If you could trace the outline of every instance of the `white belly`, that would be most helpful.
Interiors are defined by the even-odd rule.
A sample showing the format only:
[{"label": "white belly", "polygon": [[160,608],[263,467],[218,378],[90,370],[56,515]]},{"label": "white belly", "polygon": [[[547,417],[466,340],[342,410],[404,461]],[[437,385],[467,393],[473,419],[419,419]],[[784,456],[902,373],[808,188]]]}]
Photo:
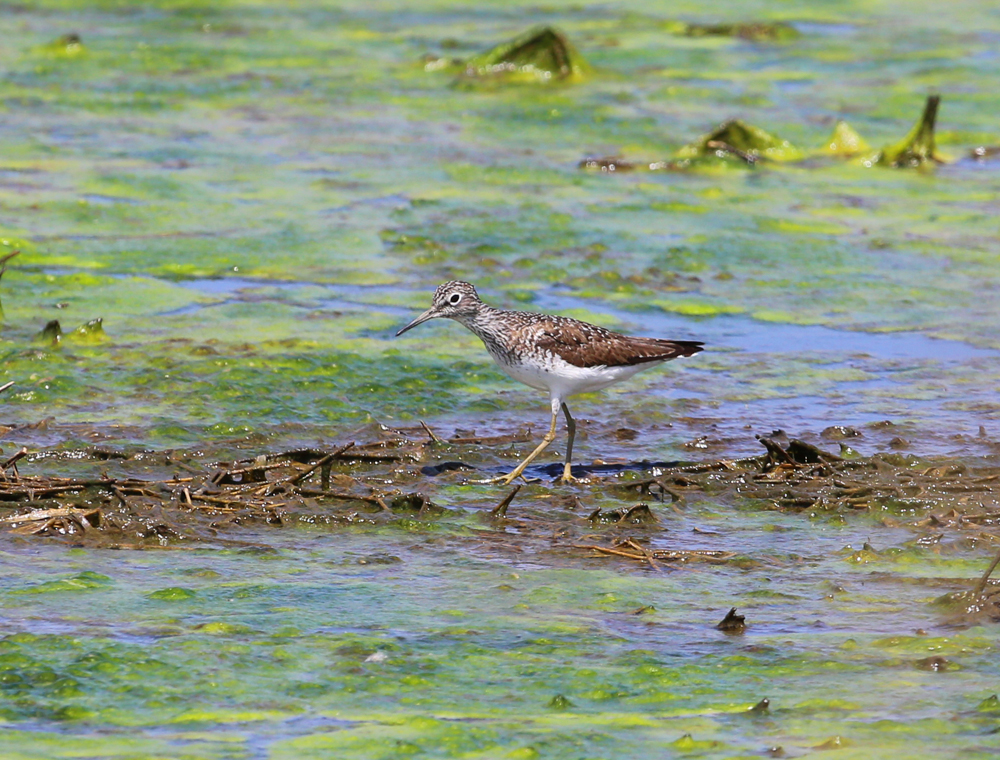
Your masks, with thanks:
[{"label": "white belly", "polygon": [[497,364],[506,374],[530,387],[548,392],[551,398],[563,399],[576,394],[597,391],[624,380],[640,371],[660,363],[654,362],[628,366],[609,367],[605,366],[589,367],[578,367],[569,363],[557,356],[549,356],[544,362],[507,364],[500,357],[492,356]]}]

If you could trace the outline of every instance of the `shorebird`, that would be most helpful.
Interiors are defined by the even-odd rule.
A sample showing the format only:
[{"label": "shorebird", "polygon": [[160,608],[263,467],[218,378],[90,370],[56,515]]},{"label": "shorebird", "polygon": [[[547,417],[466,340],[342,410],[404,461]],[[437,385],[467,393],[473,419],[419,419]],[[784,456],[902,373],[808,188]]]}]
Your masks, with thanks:
[{"label": "shorebird", "polygon": [[508,484],[522,476],[525,469],[555,438],[559,410],[565,414],[568,438],[562,482],[572,482],[571,463],[576,425],[566,403],[568,396],[602,389],[624,380],[640,371],[678,357],[692,355],[703,350],[703,343],[628,336],[571,318],[537,313],[497,309],[484,303],[471,283],[453,280],[437,287],[431,307],[396,333],[397,337],[421,324],[435,318],[448,318],[459,322],[482,340],[494,361],[506,374],[532,388],[548,392],[551,405],[551,424],[541,443],[509,474],[487,481]]}]

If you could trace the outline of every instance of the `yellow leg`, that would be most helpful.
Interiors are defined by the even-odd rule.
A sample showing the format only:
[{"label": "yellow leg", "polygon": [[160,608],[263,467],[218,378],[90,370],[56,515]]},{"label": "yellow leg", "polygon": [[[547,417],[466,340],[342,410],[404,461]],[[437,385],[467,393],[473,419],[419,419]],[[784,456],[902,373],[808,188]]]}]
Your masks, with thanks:
[{"label": "yellow leg", "polygon": [[566,418],[568,436],[568,440],[563,474],[560,481],[564,483],[574,482],[576,479],[572,476],[571,471],[572,454],[576,430],[576,424],[569,411],[567,406],[564,402],[561,406]]},{"label": "yellow leg", "polygon": [[543,438],[542,442],[511,472],[507,475],[489,480],[478,482],[487,483],[501,483],[508,485],[516,479],[522,476],[524,469],[546,448],[552,443],[556,436],[556,429],[558,410],[558,406],[556,406],[552,414],[552,418],[550,428]]}]

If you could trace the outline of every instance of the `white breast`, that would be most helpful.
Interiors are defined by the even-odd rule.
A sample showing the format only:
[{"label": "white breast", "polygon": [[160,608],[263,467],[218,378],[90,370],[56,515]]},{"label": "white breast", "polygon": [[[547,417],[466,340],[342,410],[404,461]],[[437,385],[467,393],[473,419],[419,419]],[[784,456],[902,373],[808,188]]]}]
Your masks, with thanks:
[{"label": "white breast", "polygon": [[506,374],[530,387],[548,392],[553,399],[563,399],[576,394],[597,391],[624,380],[641,371],[659,363],[651,362],[628,366],[609,367],[605,366],[587,367],[578,367],[567,362],[557,355],[547,353],[542,357],[533,356],[529,362],[507,364],[505,357],[494,355],[490,352],[496,363]]}]

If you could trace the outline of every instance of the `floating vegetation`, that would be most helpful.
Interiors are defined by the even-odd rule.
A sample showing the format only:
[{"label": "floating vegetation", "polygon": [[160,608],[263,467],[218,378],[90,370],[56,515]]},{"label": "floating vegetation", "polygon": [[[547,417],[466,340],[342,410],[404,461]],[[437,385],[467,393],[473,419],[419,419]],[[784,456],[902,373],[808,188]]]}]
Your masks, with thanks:
[{"label": "floating vegetation", "polygon": [[636,170],[637,166],[636,164],[615,156],[584,158],[579,164],[578,167],[585,170],[606,173],[629,172]]},{"label": "floating vegetation", "polygon": [[737,607],[732,607],[723,619],[716,626],[717,629],[728,633],[744,633],[746,626],[744,615],[737,615]]},{"label": "floating vegetation", "polygon": [[[754,167],[761,161],[794,162],[806,159],[808,155],[788,142],[756,126],[735,118],[723,123],[716,129],[680,149],[674,159],[649,162],[638,162],[615,156],[585,158],[577,164],[580,169],[608,174],[647,169],[651,171],[676,171],[708,165],[736,165]],[[921,118],[900,142],[873,153],[871,147],[847,121],[838,121],[833,131],[818,152],[823,155],[847,159],[859,157],[862,165],[869,167],[877,165],[898,168],[909,168],[945,163],[946,159],[936,151],[934,131],[940,96],[929,96]],[[1000,147],[981,146],[970,153],[970,158],[979,161],[990,159],[1000,154]]]},{"label": "floating vegetation", "polygon": [[702,136],[679,151],[676,156],[678,162],[691,163],[708,160],[740,163],[752,166],[762,160],[785,162],[799,160],[804,157],[802,152],[786,140],[780,138],[760,128],[737,119],[724,122],[714,130]]},{"label": "floating vegetation", "polygon": [[62,341],[63,333],[59,320],[50,320],[39,333],[34,336],[34,342],[53,346],[57,345]]},{"label": "floating vegetation", "polygon": [[[851,125],[844,121],[839,121],[834,130],[820,150],[824,154],[842,158],[862,157],[861,164],[868,167],[877,165],[898,168],[910,168],[945,163],[944,157],[937,153],[935,143],[935,124],[941,96],[934,95],[928,97],[921,117],[906,136],[900,142],[873,153],[871,147]],[[980,148],[982,155],[986,154],[986,148]],[[977,157],[974,150],[972,156]]]},{"label": "floating vegetation", "polygon": [[569,41],[564,34],[550,27],[542,27],[531,30],[466,61],[460,79],[465,82],[481,80],[509,83],[544,83],[581,81],[589,72],[590,67]]},{"label": "floating vegetation", "polygon": [[107,341],[107,335],[103,328],[103,318],[95,318],[79,326],[68,333],[64,332],[59,320],[50,320],[41,331],[34,336],[34,342],[52,346],[60,345],[64,339],[75,343],[96,345]]},{"label": "floating vegetation", "polygon": [[845,121],[841,120],[837,122],[833,132],[820,150],[825,153],[834,156],[847,158],[870,152],[871,147],[860,135],[856,130]]},{"label": "floating vegetation", "polygon": [[974,160],[983,162],[993,160],[1000,158],[1000,146],[980,146],[975,148],[970,152],[969,157]]},{"label": "floating vegetation", "polygon": [[73,331],[66,335],[66,339],[81,343],[92,344],[104,343],[107,339],[107,336],[103,328],[103,318],[95,318],[77,327]]},{"label": "floating vegetation", "polygon": [[51,42],[38,48],[41,52],[54,57],[67,58],[73,58],[85,54],[87,50],[79,34],[74,32],[64,34]]},{"label": "floating vegetation", "polygon": [[896,168],[915,168],[928,164],[938,164],[946,162],[936,151],[935,140],[935,123],[940,100],[938,95],[928,97],[921,117],[910,131],[900,142],[882,149],[872,160],[863,162],[869,166],[876,164]]},{"label": "floating vegetation", "polygon": [[695,23],[681,25],[678,33],[691,37],[731,37],[756,42],[779,42],[793,40],[801,37],[801,33],[793,26],[785,22],[744,22],[736,23],[702,24]]},{"label": "floating vegetation", "polygon": [[753,167],[762,161],[790,162],[803,159],[803,153],[786,141],[758,127],[737,119],[725,122],[716,129],[680,149],[673,159],[644,162],[635,162],[618,156],[588,157],[578,162],[578,169],[608,174],[630,172],[640,170],[653,171],[678,171],[707,166],[732,166]]}]

